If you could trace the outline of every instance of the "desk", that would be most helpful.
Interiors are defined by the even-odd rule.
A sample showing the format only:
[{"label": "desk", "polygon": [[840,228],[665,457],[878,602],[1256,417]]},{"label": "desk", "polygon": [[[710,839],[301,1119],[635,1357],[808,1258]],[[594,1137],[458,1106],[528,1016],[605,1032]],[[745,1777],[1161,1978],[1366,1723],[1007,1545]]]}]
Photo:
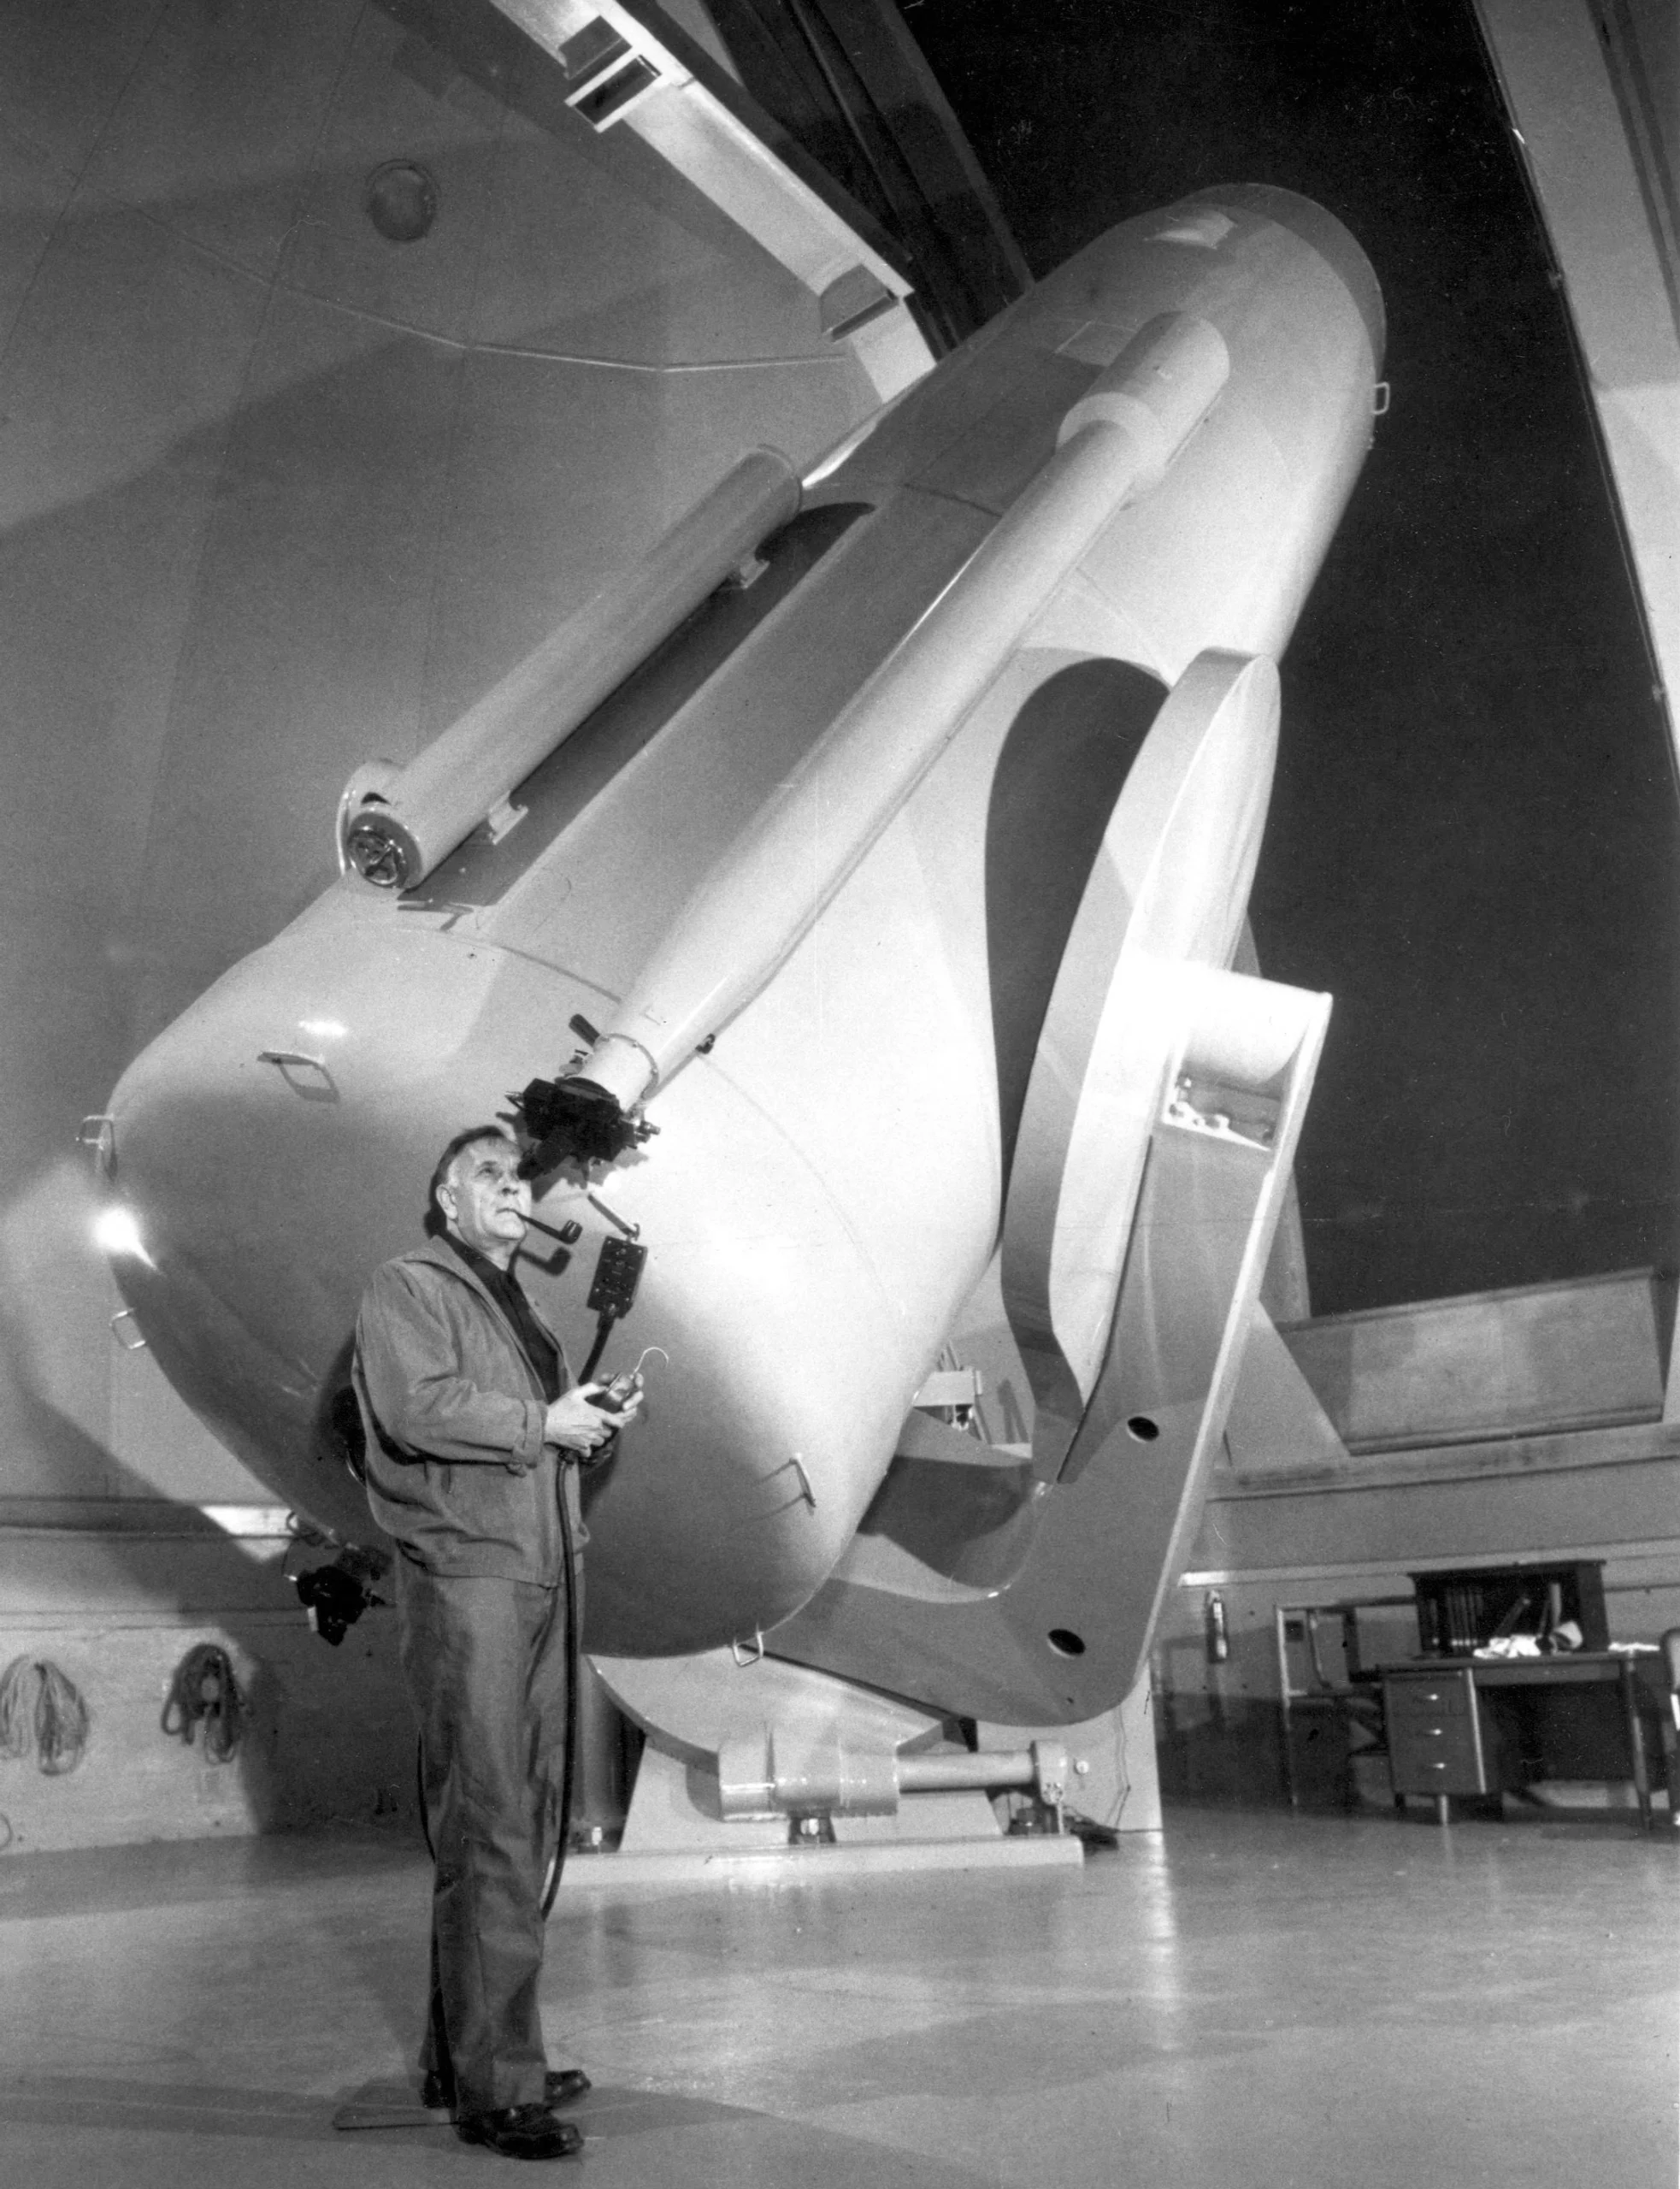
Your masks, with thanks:
[{"label": "desk", "polygon": [[1639,1715],[1636,1667],[1642,1661],[1614,1652],[1581,1652],[1534,1658],[1440,1658],[1382,1669],[1390,1772],[1396,1799],[1414,1792],[1434,1798],[1440,1823],[1447,1822],[1451,1797],[1500,1792],[1508,1780],[1500,1769],[1497,1734],[1483,1698],[1502,1691],[1612,1685],[1619,1690],[1629,1759],[1643,1829],[1651,1828],[1651,1803],[1644,1735]]}]

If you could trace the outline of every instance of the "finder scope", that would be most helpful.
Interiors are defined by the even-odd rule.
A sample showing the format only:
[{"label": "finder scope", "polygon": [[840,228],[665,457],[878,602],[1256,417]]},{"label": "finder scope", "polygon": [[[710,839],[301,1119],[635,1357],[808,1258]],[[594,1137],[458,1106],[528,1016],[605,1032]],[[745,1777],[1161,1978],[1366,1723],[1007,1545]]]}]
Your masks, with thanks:
[{"label": "finder scope", "polygon": [[611,1094],[582,1077],[552,1081],[533,1078],[520,1094],[511,1096],[535,1144],[520,1165],[522,1176],[536,1177],[569,1159],[585,1163],[610,1162],[647,1141],[658,1129],[634,1112],[627,1113]]}]

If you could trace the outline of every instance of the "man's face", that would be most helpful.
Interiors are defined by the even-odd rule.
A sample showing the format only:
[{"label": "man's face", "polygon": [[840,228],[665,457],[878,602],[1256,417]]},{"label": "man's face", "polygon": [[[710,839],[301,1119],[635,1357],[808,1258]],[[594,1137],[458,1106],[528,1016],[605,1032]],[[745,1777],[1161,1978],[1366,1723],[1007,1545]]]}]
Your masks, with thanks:
[{"label": "man's face", "polygon": [[519,1176],[519,1152],[512,1144],[487,1140],[470,1144],[456,1156],[445,1180],[438,1188],[438,1199],[451,1231],[466,1244],[504,1265],[524,1237],[533,1201],[528,1183]]}]

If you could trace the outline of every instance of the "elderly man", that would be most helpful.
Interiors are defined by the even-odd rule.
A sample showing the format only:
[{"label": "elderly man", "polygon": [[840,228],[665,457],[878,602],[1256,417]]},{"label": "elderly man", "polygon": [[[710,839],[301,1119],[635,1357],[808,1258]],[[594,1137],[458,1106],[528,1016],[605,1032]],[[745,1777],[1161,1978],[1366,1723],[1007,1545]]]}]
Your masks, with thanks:
[{"label": "elderly man", "polygon": [[358,1316],[354,1376],[367,1433],[368,1496],[376,1520],[396,1540],[401,1661],[422,1736],[423,1794],[435,1860],[429,2009],[421,2060],[426,2103],[451,2106],[460,2137],[510,2157],[542,2160],[579,2151],[581,2134],[553,2109],[590,2086],[581,2071],[548,2069],[539,2015],[545,1867],[557,1844],[568,1739],[568,1625],[575,1616],[582,1528],[575,1464],[593,1459],[640,1401],[610,1419],[593,1402],[601,1385],[573,1388],[560,1347],[511,1273],[532,1211],[517,1144],[496,1126],[460,1134],[445,1150],[432,1178],[433,1238],[376,1271]]}]

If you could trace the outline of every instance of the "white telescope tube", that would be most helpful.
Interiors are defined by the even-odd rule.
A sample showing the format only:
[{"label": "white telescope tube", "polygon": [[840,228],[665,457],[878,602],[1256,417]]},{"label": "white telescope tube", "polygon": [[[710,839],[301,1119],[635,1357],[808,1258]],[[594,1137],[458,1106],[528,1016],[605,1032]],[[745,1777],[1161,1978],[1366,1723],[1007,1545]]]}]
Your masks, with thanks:
[{"label": "white telescope tube", "polygon": [[773,531],[793,517],[799,505],[799,480],[780,453],[763,448],[749,454],[649,550],[631,571],[597,593],[528,658],[404,767],[386,770],[378,764],[358,772],[341,804],[340,837],[343,859],[377,888],[411,889],[508,797],[511,791]]},{"label": "white telescope tube", "polygon": [[1225,344],[1215,327],[1192,315],[1166,314],[1148,323],[1064,418],[1055,453],[951,584],[864,687],[699,887],[577,1075],[614,1097],[624,1112],[761,990],[809,929],[944,749],[1032,621],[1119,510],[1155,487],[1222,391],[1230,368]]}]

